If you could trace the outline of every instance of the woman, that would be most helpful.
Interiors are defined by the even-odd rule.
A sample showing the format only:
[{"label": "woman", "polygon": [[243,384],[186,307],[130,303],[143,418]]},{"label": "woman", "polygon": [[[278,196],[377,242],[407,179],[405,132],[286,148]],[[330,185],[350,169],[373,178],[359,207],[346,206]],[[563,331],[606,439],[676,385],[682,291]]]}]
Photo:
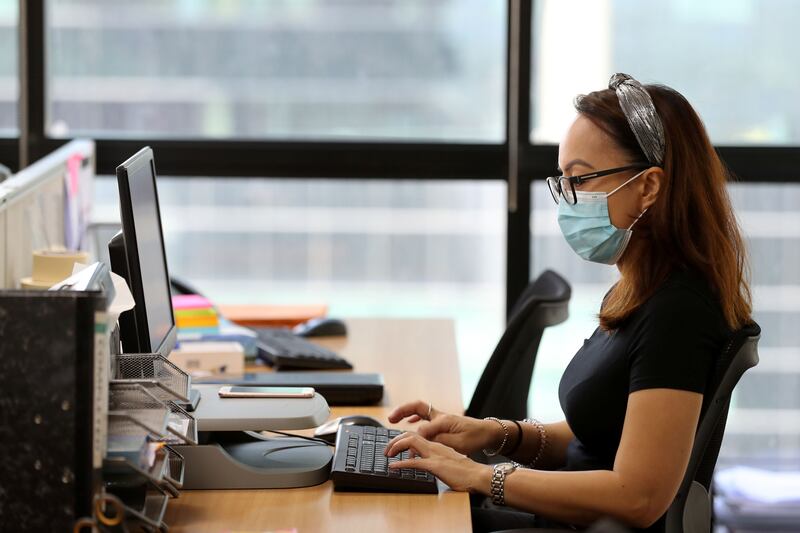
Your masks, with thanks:
[{"label": "woman", "polygon": [[[616,265],[621,277],[605,297],[599,313],[599,326],[565,369],[558,395],[567,420],[544,425],[536,421],[482,420],[442,413],[423,401],[400,406],[390,416],[390,422],[427,420],[415,433],[404,433],[389,443],[387,456],[411,448],[414,458],[393,464],[394,468],[418,468],[430,471],[454,489],[491,496],[495,510],[472,509],[475,529],[537,525],[549,521],[581,527],[608,515],[636,528],[663,530],[663,516],[674,498],[687,466],[707,380],[713,361],[733,331],[748,323],[751,310],[744,245],[726,192],[727,171],[711,145],[701,120],[683,96],[666,86],[643,85],[625,74],[612,76],[609,88],[576,98],[578,114],[559,147],[559,177],[547,179],[558,208],[558,221],[567,242],[582,259]],[[464,456],[482,450],[488,455],[502,454],[521,464],[483,465]],[[504,505],[526,513],[497,511]]]}]

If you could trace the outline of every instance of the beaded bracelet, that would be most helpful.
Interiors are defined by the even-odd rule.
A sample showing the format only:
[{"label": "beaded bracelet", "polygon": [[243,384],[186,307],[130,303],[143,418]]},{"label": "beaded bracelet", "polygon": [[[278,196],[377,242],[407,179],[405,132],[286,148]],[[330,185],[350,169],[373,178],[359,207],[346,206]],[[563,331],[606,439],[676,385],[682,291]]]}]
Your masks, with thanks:
[{"label": "beaded bracelet", "polygon": [[539,447],[533,460],[528,465],[524,465],[514,462],[518,466],[533,469],[542,457],[546,449],[548,442],[546,429],[544,425],[536,419],[530,418],[525,418],[523,422],[534,425],[537,429],[539,433],[540,441]]},{"label": "beaded bracelet", "polygon": [[499,447],[495,450],[482,449],[483,453],[488,457],[496,456],[501,452],[505,445],[507,441],[509,434],[509,430],[507,425],[501,420],[495,417],[487,417],[483,420],[492,420],[500,424],[504,432],[503,439]]}]

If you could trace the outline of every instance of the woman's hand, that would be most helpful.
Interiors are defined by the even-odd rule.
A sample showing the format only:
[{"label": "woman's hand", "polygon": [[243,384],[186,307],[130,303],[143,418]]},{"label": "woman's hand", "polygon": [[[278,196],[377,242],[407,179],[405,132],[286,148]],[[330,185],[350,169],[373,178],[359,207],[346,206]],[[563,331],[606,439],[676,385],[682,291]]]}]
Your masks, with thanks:
[{"label": "woman's hand", "polygon": [[411,458],[388,464],[390,468],[412,468],[428,471],[444,482],[454,491],[464,491],[488,493],[491,482],[491,466],[477,463],[443,444],[429,441],[417,434],[409,432],[401,435],[394,439],[386,448],[386,455],[393,456],[410,449]]},{"label": "woman's hand", "polygon": [[[417,401],[400,406],[391,413],[388,418],[391,423],[396,423],[406,418],[412,423],[422,420],[429,420],[418,428],[417,433],[421,436],[430,441],[443,444],[463,454],[470,454],[486,448],[496,448],[503,439],[503,431],[501,426],[495,422],[477,419],[469,417],[444,413],[432,408],[428,402]],[[404,436],[400,435],[388,443],[387,449]]]}]

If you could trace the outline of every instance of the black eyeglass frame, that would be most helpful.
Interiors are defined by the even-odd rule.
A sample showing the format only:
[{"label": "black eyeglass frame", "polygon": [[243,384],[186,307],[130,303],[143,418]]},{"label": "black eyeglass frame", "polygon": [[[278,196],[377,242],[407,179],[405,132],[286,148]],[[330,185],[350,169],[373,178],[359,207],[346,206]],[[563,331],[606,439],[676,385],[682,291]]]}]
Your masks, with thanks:
[{"label": "black eyeglass frame", "polygon": [[[559,196],[563,197],[568,204],[573,205],[577,202],[577,198],[575,189],[575,185],[579,185],[586,181],[593,179],[607,176],[628,170],[649,168],[654,165],[647,163],[637,163],[631,165],[593,172],[576,176],[557,176],[547,177],[546,181],[551,194],[556,204],[559,204]],[[562,180],[567,180],[570,186],[572,200],[571,203],[562,184]]]}]

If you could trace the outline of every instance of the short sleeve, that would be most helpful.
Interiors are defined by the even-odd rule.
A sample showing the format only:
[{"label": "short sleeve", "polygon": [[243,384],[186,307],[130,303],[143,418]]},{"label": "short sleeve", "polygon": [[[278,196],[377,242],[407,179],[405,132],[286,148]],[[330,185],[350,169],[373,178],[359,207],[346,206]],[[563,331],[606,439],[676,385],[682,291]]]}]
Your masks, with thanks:
[{"label": "short sleeve", "polygon": [[663,388],[685,390],[700,393],[704,392],[713,361],[720,353],[725,337],[724,321],[718,305],[692,288],[681,285],[674,285],[661,288],[642,308],[642,318],[635,327],[629,353],[630,378],[629,383],[629,393],[644,389]]}]

